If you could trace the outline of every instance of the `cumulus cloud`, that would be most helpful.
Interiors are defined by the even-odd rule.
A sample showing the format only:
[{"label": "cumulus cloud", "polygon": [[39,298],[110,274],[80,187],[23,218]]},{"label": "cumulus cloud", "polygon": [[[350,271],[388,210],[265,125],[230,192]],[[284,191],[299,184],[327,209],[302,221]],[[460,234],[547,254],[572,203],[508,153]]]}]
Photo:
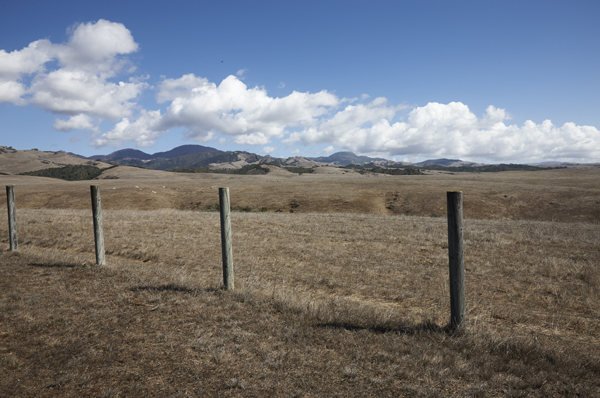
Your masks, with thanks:
[{"label": "cumulus cloud", "polygon": [[170,102],[157,128],[163,132],[176,127],[183,127],[187,129],[187,137],[197,141],[204,141],[218,133],[233,137],[234,142],[241,145],[264,145],[270,142],[272,137],[282,138],[287,128],[309,126],[317,124],[319,119],[339,103],[339,99],[334,95],[325,91],[314,93],[306,93],[294,92],[284,98],[274,98],[269,96],[264,88],[256,87],[250,88],[235,76],[228,76],[219,85],[189,73],[178,79],[166,79],[160,84],[157,99],[158,103]]},{"label": "cumulus cloud", "polygon": [[[546,159],[569,160],[600,158],[600,131],[592,126],[579,126],[573,123],[556,126],[547,120],[539,124],[527,120],[522,126],[506,124],[510,117],[505,110],[490,105],[480,119],[469,110],[468,106],[459,102],[452,102],[448,104],[432,103],[414,109],[409,113],[407,122],[391,123],[389,116],[394,110],[376,105],[374,100],[368,108],[348,107],[321,124],[290,135],[287,142],[308,145],[330,143],[340,147],[360,153],[381,153],[390,156],[452,157],[467,158],[480,158],[501,161],[538,161]],[[363,121],[369,121],[372,125],[366,125]],[[378,113],[382,117],[372,117]]]},{"label": "cumulus cloud", "polygon": [[68,67],[76,67],[82,69],[90,69],[96,72],[106,72],[112,75],[114,71],[114,64],[118,61],[116,57],[121,54],[128,54],[138,50],[138,45],[134,40],[130,32],[124,25],[101,19],[94,23],[85,23],[77,25],[72,29],[72,34],[67,44],[56,46],[57,57],[62,64]]},{"label": "cumulus cloud", "polygon": [[4,81],[0,80],[0,103],[5,102],[11,102],[17,105],[23,105],[26,103],[22,98],[26,91],[26,89],[24,85],[16,81]]},{"label": "cumulus cloud", "polygon": [[139,95],[145,86],[144,82],[115,83],[109,82],[98,75],[79,70],[60,69],[46,74],[35,79],[31,87],[32,95],[30,102],[44,109],[54,113],[66,115],[74,115],[84,113],[98,116],[112,121],[116,121],[131,114],[131,110],[135,105],[134,99]]},{"label": "cumulus cloud", "polygon": [[326,155],[333,154],[331,153],[335,152],[335,148],[331,145],[327,147],[320,152],[319,153],[319,154]]},{"label": "cumulus cloud", "polygon": [[16,50],[9,53],[4,50],[0,49],[0,79],[18,79],[24,75],[42,71],[45,63],[49,61],[52,57],[52,53],[54,53],[53,46],[48,40],[39,40],[29,44],[29,46],[21,50]]},{"label": "cumulus cloud", "polygon": [[155,141],[164,131],[159,126],[161,118],[160,111],[149,111],[143,110],[138,118],[134,121],[130,122],[129,118],[124,118],[119,122],[115,126],[111,131],[103,134],[98,138],[94,140],[92,144],[97,147],[102,147],[109,146],[118,147],[124,142],[136,142],[138,147],[148,147],[152,146],[157,142]]},{"label": "cumulus cloud", "polygon": [[68,132],[79,129],[84,130],[94,130],[95,127],[91,119],[88,115],[82,114],[77,115],[73,116],[66,120],[62,119],[56,119],[53,128],[58,131]]},{"label": "cumulus cloud", "polygon": [[262,148],[262,153],[269,154],[277,150],[277,147],[273,146],[267,146]]},{"label": "cumulus cloud", "polygon": [[[114,77],[130,64],[123,56],[138,50],[138,45],[125,25],[104,20],[100,20],[94,23],[79,24],[70,29],[70,38],[65,44],[55,44],[47,40],[39,40],[31,43],[28,47],[8,53],[0,49],[0,102],[11,102],[18,105],[33,104],[50,112],[78,118],[67,122],[58,118],[55,125],[60,131],[68,131],[73,126],[83,125],[85,129],[91,127],[86,123],[81,123],[85,114],[88,118],[91,115],[114,121],[130,116],[135,105],[135,99],[147,85],[143,82],[132,80],[128,82],[108,80]],[[46,69],[52,60],[58,65],[49,70]],[[31,83],[27,86],[22,80],[29,75]]]}]

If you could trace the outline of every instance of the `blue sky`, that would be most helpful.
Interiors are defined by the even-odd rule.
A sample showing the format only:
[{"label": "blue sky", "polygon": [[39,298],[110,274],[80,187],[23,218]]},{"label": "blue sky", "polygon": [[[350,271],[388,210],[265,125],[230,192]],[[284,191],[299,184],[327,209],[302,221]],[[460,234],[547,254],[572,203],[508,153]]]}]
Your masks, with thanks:
[{"label": "blue sky", "polygon": [[317,156],[344,150],[392,159],[412,161],[443,157],[492,163],[557,161],[600,162],[600,34],[598,1],[409,1],[251,1],[88,2],[74,1],[2,1],[0,17],[0,144],[22,149],[65,150],[85,155],[102,154],[131,146],[152,153],[194,142],[224,150],[243,150],[280,157]]}]

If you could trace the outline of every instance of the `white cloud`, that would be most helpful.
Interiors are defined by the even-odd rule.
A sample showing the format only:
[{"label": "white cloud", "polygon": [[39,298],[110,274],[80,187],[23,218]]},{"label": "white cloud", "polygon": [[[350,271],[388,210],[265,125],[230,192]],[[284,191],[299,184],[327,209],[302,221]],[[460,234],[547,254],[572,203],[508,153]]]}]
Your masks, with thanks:
[{"label": "white cloud", "polygon": [[365,100],[371,97],[367,94],[363,93],[362,95],[361,93],[360,99],[364,101]]},{"label": "white cloud", "polygon": [[4,50],[0,50],[0,103],[5,102],[11,102],[20,105],[25,105],[26,101],[22,97],[27,93],[27,87],[19,80],[25,75],[43,71],[45,63],[51,59],[50,53],[52,45],[48,40],[39,40],[31,43],[28,47],[21,50],[16,50],[9,53]]},{"label": "white cloud", "polygon": [[68,132],[79,129],[84,130],[95,130],[96,128],[93,123],[91,119],[88,115],[83,114],[79,114],[69,118],[68,120],[58,119],[54,122],[53,128],[58,131]]},{"label": "white cloud", "polygon": [[[454,102],[448,104],[432,103],[414,109],[409,113],[407,122],[390,123],[391,108],[374,105],[369,108],[348,107],[321,124],[292,134],[288,142],[300,142],[306,145],[329,143],[360,153],[383,153],[390,157],[399,156],[480,158],[498,161],[530,162],[551,159],[561,160],[600,159],[600,131],[592,126],[580,126],[567,122],[562,127],[554,126],[548,119],[540,124],[528,121],[521,126],[504,124],[510,118],[505,110],[489,106],[482,118],[477,118],[464,103]],[[364,121],[370,121],[373,125],[366,125]]]},{"label": "white cloud", "polygon": [[262,148],[262,153],[269,154],[277,150],[277,147],[273,146],[267,146]]},{"label": "white cloud", "polygon": [[20,98],[25,94],[26,90],[25,86],[19,82],[13,81],[4,81],[0,80],[0,103],[5,102],[11,102],[17,105],[23,105],[27,102]]},{"label": "white cloud", "polygon": [[294,132],[283,142],[290,143],[301,142],[306,145],[331,143],[341,147],[347,148],[354,146],[358,143],[367,144],[367,140],[372,139],[365,134],[369,127],[384,120],[391,120],[397,112],[404,107],[398,106],[387,106],[387,99],[380,97],[367,104],[349,105],[328,119],[323,121],[317,126],[311,127],[300,132]]},{"label": "white cloud", "polygon": [[159,111],[145,111],[144,109],[138,119],[131,123],[127,117],[118,122],[112,130],[103,134],[98,138],[93,141],[93,145],[97,147],[102,147],[107,146],[118,147],[124,142],[136,142],[137,146],[142,147],[154,146],[156,139],[165,131],[160,129],[159,124],[161,115]]},{"label": "white cloud", "polygon": [[52,58],[50,54],[53,52],[51,43],[47,40],[39,40],[29,44],[29,46],[21,50],[16,50],[9,53],[4,50],[0,50],[0,79],[17,79],[24,75],[42,71],[44,64]]},{"label": "white cloud", "polygon": [[51,112],[66,115],[74,115],[84,113],[99,116],[106,119],[114,121],[131,115],[131,109],[136,105],[133,101],[141,92],[146,85],[145,83],[128,83],[120,82],[116,83],[108,82],[98,75],[90,74],[80,70],[59,69],[37,78],[31,86],[32,96],[30,102]]},{"label": "white cloud", "polygon": [[[124,25],[107,21],[102,19],[94,23],[86,23],[77,25],[72,28],[68,42],[64,44],[54,44],[47,40],[40,40],[33,42],[26,48],[8,53],[0,49],[0,102],[11,102],[21,105],[30,103],[54,113],[70,116],[83,115],[93,115],[115,121],[131,115],[131,110],[135,105],[134,100],[147,85],[138,81],[123,82],[112,82],[107,80],[117,75],[129,62],[123,55],[136,51],[138,47],[129,31]],[[32,76],[31,83],[28,88],[23,81],[24,76]],[[59,65],[50,70],[45,69],[53,59]],[[65,129],[64,121],[58,119],[55,126]]]},{"label": "white cloud", "polygon": [[166,79],[159,85],[158,102],[172,101],[160,121],[160,130],[165,131],[175,127],[183,127],[188,130],[187,137],[199,141],[203,141],[217,133],[233,137],[235,143],[243,145],[265,145],[274,137],[283,138],[288,127],[300,127],[316,125],[319,119],[339,103],[339,99],[326,91],[315,93],[304,93],[294,92],[283,98],[271,98],[264,89],[259,87],[249,88],[235,76],[228,76],[218,85],[189,73],[178,79]]},{"label": "white cloud", "polygon": [[334,147],[330,145],[321,151],[320,154],[327,155],[334,153],[335,149]]},{"label": "white cloud", "polygon": [[99,74],[105,77],[111,77],[128,62],[124,59],[118,58],[118,55],[129,54],[137,51],[139,47],[130,32],[124,25],[100,19],[96,22],[84,23],[76,25],[71,29],[71,35],[67,45],[54,45],[54,53],[62,65],[69,69],[85,70],[89,73]]},{"label": "white cloud", "polygon": [[285,84],[284,82],[280,82],[278,86],[278,88],[285,88]]},{"label": "white cloud", "polygon": [[241,69],[236,72],[236,76],[238,76],[241,80],[244,76],[245,72],[247,72],[247,69],[243,68],[245,69]]}]

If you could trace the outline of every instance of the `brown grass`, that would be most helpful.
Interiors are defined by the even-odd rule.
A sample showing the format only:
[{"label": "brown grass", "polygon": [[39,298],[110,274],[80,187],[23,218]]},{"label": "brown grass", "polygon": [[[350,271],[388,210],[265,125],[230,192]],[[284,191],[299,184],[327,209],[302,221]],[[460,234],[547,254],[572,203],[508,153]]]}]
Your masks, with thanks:
[{"label": "brown grass", "polygon": [[95,165],[100,168],[105,168],[110,166],[110,164],[98,161],[93,161],[68,154],[64,152],[43,151],[33,150],[19,150],[9,149],[8,147],[0,146],[0,171],[4,174],[16,174],[50,168],[61,167],[67,165]]},{"label": "brown grass", "polygon": [[[600,226],[597,222],[549,221],[471,218],[465,205],[465,242],[467,301],[467,332],[451,336],[445,329],[449,316],[446,222],[442,217],[339,213],[232,213],[236,292],[221,291],[219,214],[177,209],[147,210],[116,209],[106,185],[103,191],[105,237],[108,266],[95,267],[91,210],[26,208],[18,205],[20,252],[0,252],[3,277],[0,281],[0,395],[7,396],[443,396],[595,396],[600,394],[600,281],[599,258]],[[310,195],[296,182],[288,184],[288,200]],[[0,223],[0,242],[8,248],[6,222]],[[333,183],[325,187],[314,183],[312,191],[323,194]],[[358,178],[351,177],[347,184],[360,184]],[[370,179],[361,195],[368,197]],[[180,187],[179,196],[190,194]],[[377,189],[390,189],[382,182]],[[485,195],[482,188],[473,195]]]},{"label": "brown grass", "polygon": [[587,169],[564,169],[534,172],[474,173],[437,173],[421,176],[402,176],[362,175],[351,172],[344,174],[306,174],[299,176],[282,170],[259,176],[238,176],[234,175],[174,173],[119,166],[106,172],[112,179],[107,180],[70,182],[39,177],[21,176],[0,176],[0,185],[16,184],[18,208],[89,209],[89,187],[91,183],[100,185],[104,210],[155,210],[160,209],[195,210],[218,203],[218,187],[230,186],[232,206],[251,207],[255,212],[265,207],[269,212],[320,213],[347,213],[438,217],[446,215],[445,191],[463,190],[466,217],[475,219],[552,221],[567,222],[600,222],[600,167]]}]

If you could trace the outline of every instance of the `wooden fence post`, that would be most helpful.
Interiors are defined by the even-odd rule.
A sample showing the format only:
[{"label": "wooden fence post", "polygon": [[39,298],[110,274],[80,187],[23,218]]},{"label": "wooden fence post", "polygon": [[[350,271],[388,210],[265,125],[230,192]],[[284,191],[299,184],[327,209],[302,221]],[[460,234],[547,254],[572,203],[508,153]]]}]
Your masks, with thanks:
[{"label": "wooden fence post", "polygon": [[105,265],[105,256],[102,221],[101,206],[100,193],[98,185],[90,185],[91,190],[92,208],[93,213],[94,235],[95,239],[96,261],[96,265]]},{"label": "wooden fence post", "polygon": [[7,200],[9,233],[10,251],[17,251],[18,249],[17,227],[16,220],[16,210],[15,201],[14,186],[6,186]]},{"label": "wooden fence post", "polygon": [[451,316],[450,321],[450,329],[454,330],[464,328],[465,324],[465,291],[464,268],[463,239],[463,215],[462,192],[447,192],[448,230],[449,273],[450,281]]},{"label": "wooden fence post", "polygon": [[230,203],[229,188],[219,188],[220,219],[221,225],[222,260],[223,264],[223,282],[225,290],[234,290],[234,275],[233,270],[232,247],[231,233],[230,214]]}]

